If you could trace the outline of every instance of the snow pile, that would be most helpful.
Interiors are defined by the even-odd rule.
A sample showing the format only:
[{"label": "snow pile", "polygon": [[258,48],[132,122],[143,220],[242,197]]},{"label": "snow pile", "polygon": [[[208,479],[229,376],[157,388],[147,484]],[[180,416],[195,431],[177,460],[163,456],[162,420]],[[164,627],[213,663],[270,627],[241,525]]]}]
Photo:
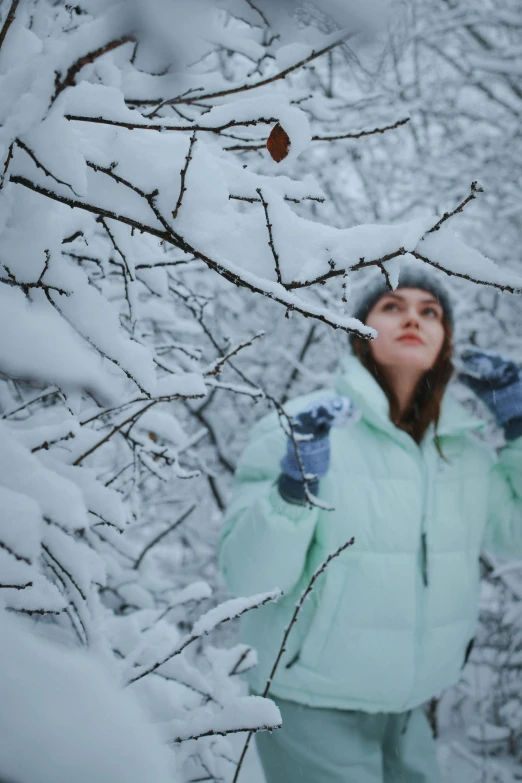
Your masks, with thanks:
[{"label": "snow pile", "polygon": [[0,775],[3,779],[34,783],[114,783],[120,779],[131,783],[171,783],[179,779],[173,767],[173,759],[131,694],[118,687],[113,666],[97,658],[96,654],[60,647],[28,631],[19,620],[4,615],[0,643],[0,699],[2,706],[0,717]]}]

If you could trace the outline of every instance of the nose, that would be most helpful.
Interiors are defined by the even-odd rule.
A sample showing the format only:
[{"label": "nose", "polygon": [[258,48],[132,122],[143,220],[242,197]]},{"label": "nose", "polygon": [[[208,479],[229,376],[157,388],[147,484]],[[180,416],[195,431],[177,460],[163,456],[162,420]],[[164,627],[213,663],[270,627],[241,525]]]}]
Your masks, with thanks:
[{"label": "nose", "polygon": [[419,317],[416,309],[412,307],[407,310],[404,317],[404,327],[409,326],[407,327],[419,329]]}]

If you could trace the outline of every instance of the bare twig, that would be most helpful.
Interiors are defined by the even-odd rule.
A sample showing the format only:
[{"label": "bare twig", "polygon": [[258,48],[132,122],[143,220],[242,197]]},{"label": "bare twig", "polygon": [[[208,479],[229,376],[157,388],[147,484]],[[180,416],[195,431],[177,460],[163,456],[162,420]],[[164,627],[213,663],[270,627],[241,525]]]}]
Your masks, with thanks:
[{"label": "bare twig", "polygon": [[207,730],[198,734],[188,735],[182,737],[180,736],[169,741],[172,743],[178,743],[190,740],[196,740],[202,737],[211,736],[225,736],[236,733],[243,733],[247,731],[251,734],[261,731],[271,731],[282,727],[282,722],[281,724],[265,725],[253,728],[242,727],[238,728],[225,729],[221,731],[214,729]]},{"label": "bare twig", "polygon": [[209,132],[218,134],[227,129],[233,127],[246,127],[255,126],[261,124],[273,124],[279,120],[274,117],[262,118],[262,117],[242,121],[232,120],[220,126],[182,125],[170,125],[135,123],[108,119],[101,117],[94,117],[79,115],[72,115],[66,114],[64,116],[66,120],[121,127],[131,130],[148,130],[160,132],[170,131],[175,132]]},{"label": "bare twig", "polygon": [[390,130],[395,129],[406,124],[410,121],[409,117],[397,121],[393,124],[386,126],[374,128],[374,129],[328,136],[312,136],[312,141],[332,141],[348,139],[358,139],[369,135],[382,134]]},{"label": "bare twig", "polygon": [[294,366],[288,380],[285,385],[281,399],[279,404],[283,405],[287,402],[290,389],[296,378],[299,373],[298,364],[302,363],[309,349],[314,344],[314,338],[317,327],[316,323],[312,325],[309,330],[305,341],[297,358],[297,362]]},{"label": "bare twig", "polygon": [[[328,142],[349,139],[358,139],[367,136],[384,133],[389,130],[395,129],[409,122],[410,117],[399,120],[391,125],[374,128],[374,129],[328,136],[322,135],[316,135],[312,136],[312,141],[321,141]],[[236,151],[259,150],[266,147],[266,142],[261,143],[247,144],[229,146],[224,148],[226,151]]]},{"label": "bare twig", "polygon": [[[174,657],[178,655],[191,644],[211,631],[205,630],[198,633],[194,633],[190,635],[167,656],[162,660],[146,668],[146,669],[129,680],[129,685],[141,679],[159,668]],[[260,607],[281,596],[282,592],[274,591],[275,592],[267,596],[253,606],[249,605],[240,609],[231,615],[221,619],[218,625],[237,619],[247,612]]]},{"label": "bare twig", "polygon": [[[165,100],[161,100],[158,104],[149,114],[142,115],[149,119],[154,118],[163,107],[169,103],[169,99]],[[201,87],[197,88],[190,88],[177,97],[185,97],[191,93],[198,92],[202,91],[204,88]]]},{"label": "bare twig", "polygon": [[[283,639],[265,686],[262,696],[265,698],[269,692],[274,677],[282,657],[286,649],[286,644],[292,629],[297,620],[305,600],[313,589],[316,581],[319,577],[326,569],[332,560],[339,556],[343,551],[354,544],[355,539],[351,538],[328,556],[319,566],[313,574],[306,588],[301,595],[296,605],[292,616],[284,632]],[[237,783],[239,775],[253,732],[251,731],[248,735],[236,768],[235,774],[232,783]]]},{"label": "bare twig", "polygon": [[4,183],[7,172],[11,161],[13,156],[14,140],[9,147],[5,162],[4,161],[4,166],[2,174],[0,178],[0,191],[3,187]]},{"label": "bare twig", "polygon": [[62,436],[53,440],[46,440],[41,444],[32,448],[30,453],[34,453],[40,450],[49,450],[51,446],[56,444],[70,439],[75,437],[75,435],[72,431],[63,436]]},{"label": "bare twig", "polygon": [[15,15],[17,8],[19,4],[19,0],[12,0],[10,8],[8,12],[0,33],[0,49],[3,44],[10,26],[14,20]]},{"label": "bare twig", "polygon": [[[65,296],[69,296],[69,292],[55,286],[45,284],[42,280],[43,273],[37,281],[33,282],[24,282],[18,281],[16,277],[5,263],[2,263],[3,268],[7,271],[8,279],[3,278],[2,281],[7,283],[11,286],[21,288],[25,295],[28,295],[29,290],[37,288],[43,289],[48,296],[51,291],[54,291],[60,295]],[[46,251],[47,254],[50,251]]]},{"label": "bare twig", "polygon": [[226,362],[231,358],[239,353],[243,349],[252,345],[254,341],[264,336],[265,332],[261,331],[249,340],[236,346],[225,355],[221,357],[218,361],[213,364],[213,366],[204,373],[205,377],[218,375]]},{"label": "bare twig", "polygon": [[458,213],[462,213],[465,206],[470,202],[475,199],[477,193],[484,193],[483,188],[477,186],[477,181],[472,181],[469,194],[453,211],[444,213],[443,217],[432,227],[426,232],[425,236],[439,230],[443,223]]},{"label": "bare twig", "polygon": [[267,28],[270,26],[268,21],[266,17],[262,11],[256,6],[252,0],[245,0],[245,1],[260,17],[264,24]]},{"label": "bare twig", "polygon": [[19,148],[26,152],[27,155],[32,159],[36,166],[44,172],[48,176],[56,182],[65,186],[69,188],[74,194],[74,195],[78,195],[70,184],[62,180],[57,177],[39,161],[35,154],[24,142],[17,138],[16,143]]},{"label": "bare twig", "polygon": [[[187,104],[231,95],[262,87],[284,78],[294,71],[299,69],[345,42],[349,36],[345,33],[339,38],[320,50],[314,51],[307,57],[301,60],[272,76],[258,81],[252,84],[246,84],[212,93],[208,93],[192,98],[185,98],[179,97],[163,102],[166,104],[174,105],[178,103]],[[156,102],[149,99],[144,100],[134,99],[128,99],[127,102],[136,105],[149,105]]]},{"label": "bare twig", "polygon": [[48,556],[56,565],[60,569],[62,573],[66,575],[68,579],[78,592],[83,600],[87,602],[87,598],[85,594],[78,584],[77,582],[70,572],[56,557],[45,544],[42,543],[42,548]]},{"label": "bare twig", "polygon": [[232,668],[228,673],[228,676],[233,676],[237,674],[242,673],[241,666],[248,657],[253,650],[250,648],[246,648],[240,656]]},{"label": "bare twig", "polygon": [[77,230],[77,231],[68,237],[67,237],[62,240],[62,244],[70,243],[81,236],[85,236],[81,230]]},{"label": "bare twig", "polygon": [[139,189],[127,183],[121,178],[117,177],[111,172],[91,164],[93,168],[108,174],[118,181],[128,185],[133,190],[147,199],[164,228],[163,230],[142,223],[134,219],[85,202],[60,195],[20,175],[14,175],[10,177],[10,181],[19,184],[56,201],[85,210],[94,214],[117,220],[138,230],[158,237],[200,260],[227,280],[239,287],[244,287],[252,292],[265,296],[283,305],[289,310],[297,312],[306,317],[311,317],[336,329],[340,328],[347,333],[354,333],[366,337],[359,330],[339,325],[337,321],[324,314],[307,309],[306,304],[294,299],[288,299],[284,293],[284,288],[300,287],[301,284],[288,284],[277,292],[273,290],[268,291],[251,281],[243,278],[194,248],[172,229],[156,209],[153,204],[153,196],[142,193]]},{"label": "bare twig", "polygon": [[0,589],[11,589],[22,590],[33,586],[33,582],[31,581],[24,584],[0,584]]},{"label": "bare twig", "polygon": [[138,569],[146,554],[151,549],[164,538],[186,520],[196,507],[196,503],[188,509],[170,526],[159,534],[150,542],[145,547],[135,562],[134,569]]},{"label": "bare twig", "polygon": [[106,222],[103,216],[98,217],[98,222],[102,225],[108,236],[114,248],[121,258],[123,262],[124,268],[128,277],[131,281],[135,279],[134,275],[128,264],[127,259],[125,255],[117,243],[115,238],[109,227]]},{"label": "bare twig", "polygon": [[54,395],[58,393],[58,389],[52,389],[36,396],[27,401],[20,405],[16,408],[6,412],[1,417],[2,419],[6,419],[18,413],[23,410],[29,406],[46,398],[49,396]]},{"label": "bare twig", "polygon": [[31,566],[31,560],[23,555],[20,555],[16,552],[8,545],[4,541],[0,540],[0,548],[7,552],[13,557],[17,560],[25,563]]},{"label": "bare twig", "polygon": [[279,256],[276,250],[273,238],[272,225],[270,222],[268,208],[268,204],[263,196],[261,188],[257,188],[256,191],[260,198],[264,210],[269,239],[268,243],[273,255],[275,266],[276,279],[279,284],[282,284],[282,280],[280,268]]},{"label": "bare twig", "polygon": [[151,407],[156,404],[157,400],[152,400],[145,405],[142,409],[134,413],[122,422],[114,427],[109,433],[91,447],[74,461],[72,465],[79,465],[89,456],[109,440],[127,424],[134,421],[146,412]]},{"label": "bare twig", "polygon": [[378,264],[378,266],[385,279],[386,286],[389,291],[393,291],[393,286],[392,286],[389,274],[383,264],[381,263],[382,264]]},{"label": "bare twig", "polygon": [[[302,198],[295,198],[284,195],[283,198],[285,201],[295,203],[297,204],[303,201],[312,201],[320,203],[324,203],[326,198],[322,197],[306,196]],[[245,196],[241,196],[229,194],[229,200],[235,200],[242,201],[250,203],[260,203],[260,199],[253,197]],[[263,148],[267,145],[261,145]]]},{"label": "bare twig", "polygon": [[85,65],[90,64],[96,59],[126,43],[134,41],[133,37],[129,35],[124,36],[107,43],[95,50],[80,57],[71,65],[62,79],[57,78],[56,83],[55,92],[52,101],[53,103],[63,90],[68,87],[74,86],[76,77],[80,71]]},{"label": "bare twig", "polygon": [[196,139],[196,132],[194,131],[190,140],[188,151],[185,163],[180,172],[181,179],[180,184],[180,190],[177,202],[175,208],[172,213],[172,217],[176,219],[178,215],[182,202],[185,191],[186,191],[185,180],[189,165],[192,158],[192,152]]}]

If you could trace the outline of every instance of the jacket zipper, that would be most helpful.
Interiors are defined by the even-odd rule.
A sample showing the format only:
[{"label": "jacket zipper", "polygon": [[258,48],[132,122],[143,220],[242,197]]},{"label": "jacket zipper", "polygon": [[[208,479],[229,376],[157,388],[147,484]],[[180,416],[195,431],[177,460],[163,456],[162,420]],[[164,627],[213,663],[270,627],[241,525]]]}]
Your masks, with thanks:
[{"label": "jacket zipper", "polygon": [[[426,588],[429,582],[428,577],[428,565],[427,542],[427,533],[422,529],[421,536],[421,555],[423,584]],[[424,526],[424,517],[423,519],[422,526]]]},{"label": "jacket zipper", "polygon": [[415,696],[420,668],[421,657],[422,653],[420,641],[422,637],[421,629],[421,625],[424,615],[424,608],[425,596],[424,591],[429,585],[428,538],[426,528],[427,517],[432,493],[429,486],[430,474],[429,476],[428,454],[426,450],[427,443],[424,448],[420,447],[420,454],[422,473],[422,509],[420,525],[420,547],[421,567],[422,589],[418,591],[416,606],[416,646],[414,664],[414,671],[412,691],[412,698]]}]

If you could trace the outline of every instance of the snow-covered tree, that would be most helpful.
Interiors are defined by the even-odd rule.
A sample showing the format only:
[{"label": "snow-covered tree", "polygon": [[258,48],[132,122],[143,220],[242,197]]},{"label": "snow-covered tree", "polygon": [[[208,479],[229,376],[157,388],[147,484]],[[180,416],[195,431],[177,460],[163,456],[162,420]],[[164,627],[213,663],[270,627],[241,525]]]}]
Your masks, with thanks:
[{"label": "snow-covered tree", "polygon": [[[255,663],[255,653],[242,645],[222,650],[205,643],[204,637],[226,621],[277,597],[277,592],[209,606],[211,591],[200,551],[207,550],[210,575],[213,559],[204,524],[225,502],[217,474],[234,469],[228,449],[235,427],[250,419],[252,400],[265,400],[279,408],[295,382],[295,363],[282,378],[260,336],[275,315],[300,323],[287,349],[302,359],[321,328],[370,336],[371,330],[350,317],[347,296],[358,275],[374,270],[396,285],[401,261],[412,256],[453,276],[510,291],[520,290],[521,279],[466,245],[453,230],[454,216],[479,194],[479,187],[451,196],[440,211],[378,225],[370,214],[365,225],[342,226],[333,218],[326,185],[315,176],[322,149],[372,133],[402,134],[402,114],[372,127],[355,125],[344,98],[323,87],[318,64],[342,50],[345,58],[372,34],[373,4],[181,0],[155,0],[149,3],[88,0],[75,5],[47,0],[4,0],[0,10],[0,411],[0,599],[10,619],[6,657],[18,656],[30,672],[19,693],[8,684],[10,668],[1,667],[0,687],[8,700],[34,708],[33,737],[43,730],[53,688],[32,688],[41,679],[54,684],[62,663],[64,683],[80,701],[84,698],[79,670],[101,699],[103,678],[112,679],[110,720],[129,710],[129,737],[145,722],[155,723],[136,758],[156,757],[157,780],[224,779],[235,767],[223,734],[278,727],[280,716],[271,701],[241,695],[234,676]],[[44,760],[23,768],[21,782],[57,780],[56,767]],[[69,726],[67,736],[80,747],[82,728],[97,715],[94,708]],[[17,757],[0,754],[0,776],[12,777]],[[87,765],[75,778],[81,783],[97,774]],[[162,743],[176,749],[168,758],[155,753]],[[164,547],[166,539],[179,528],[177,547]],[[197,510],[198,521],[189,531],[187,522]],[[55,710],[72,710],[66,698]]]}]

